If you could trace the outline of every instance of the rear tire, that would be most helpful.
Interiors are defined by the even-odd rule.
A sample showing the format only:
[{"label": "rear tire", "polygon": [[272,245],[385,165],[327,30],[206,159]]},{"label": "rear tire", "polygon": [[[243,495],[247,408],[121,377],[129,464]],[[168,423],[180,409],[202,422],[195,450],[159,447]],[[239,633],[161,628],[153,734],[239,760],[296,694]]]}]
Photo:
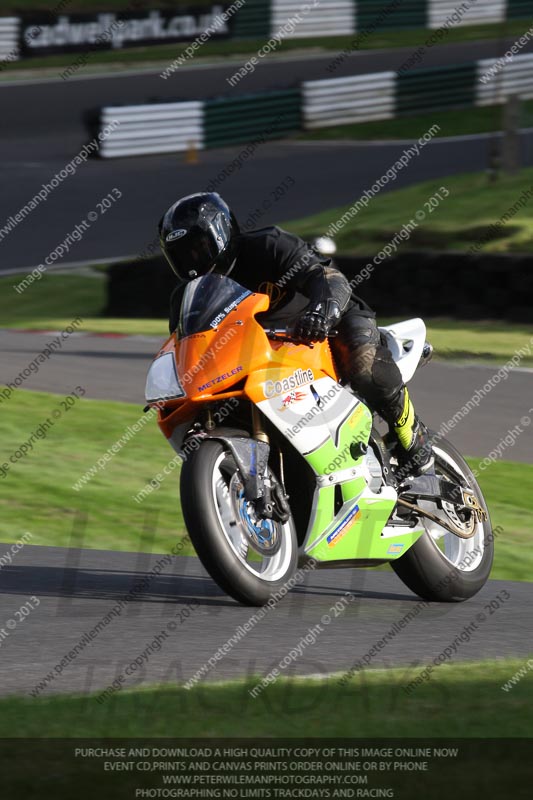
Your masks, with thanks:
[{"label": "rear tire", "polygon": [[241,516],[235,512],[235,502],[241,502],[244,515],[251,513],[248,505],[239,497],[235,497],[239,482],[237,468],[232,456],[218,440],[208,440],[203,442],[196,452],[186,460],[182,467],[180,492],[183,514],[189,535],[202,564],[221,589],[238,601],[247,605],[262,606],[285,585],[296,569],[298,551],[295,528],[292,518],[285,524],[271,523],[271,535],[277,537],[278,547],[274,555],[268,557],[253,548],[251,538],[247,535]]},{"label": "rear tire", "polygon": [[[435,438],[434,448],[436,472],[450,474],[454,472],[460,475],[463,485],[474,492],[480,504],[487,514],[487,520],[483,522],[476,521],[476,532],[472,539],[461,539],[431,521],[420,518],[426,528],[425,532],[405,555],[391,563],[392,568],[405,584],[415,593],[426,600],[440,602],[461,602],[472,597],[484,586],[490,575],[494,553],[494,537],[487,507],[481,490],[471,470],[457,449],[449,441]],[[444,513],[432,508],[433,513]]]}]

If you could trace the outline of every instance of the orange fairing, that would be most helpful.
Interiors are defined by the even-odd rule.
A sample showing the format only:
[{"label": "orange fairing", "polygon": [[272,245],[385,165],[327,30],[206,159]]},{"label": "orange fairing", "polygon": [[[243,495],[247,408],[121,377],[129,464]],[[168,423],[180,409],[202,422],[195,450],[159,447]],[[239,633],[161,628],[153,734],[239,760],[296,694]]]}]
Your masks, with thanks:
[{"label": "orange fairing", "polygon": [[267,295],[256,293],[247,297],[214,329],[190,335],[180,340],[175,335],[171,336],[163,346],[158,356],[175,351],[178,377],[187,397],[164,401],[159,409],[159,426],[168,439],[176,426],[195,418],[199,405],[211,401],[221,401],[228,397],[245,395],[255,403],[265,399],[263,385],[266,380],[279,381],[288,377],[300,368],[311,369],[316,378],[326,375],[336,376],[328,344],[317,344],[312,347],[270,341],[261,326],[255,319],[256,314],[268,308],[269,300]]}]

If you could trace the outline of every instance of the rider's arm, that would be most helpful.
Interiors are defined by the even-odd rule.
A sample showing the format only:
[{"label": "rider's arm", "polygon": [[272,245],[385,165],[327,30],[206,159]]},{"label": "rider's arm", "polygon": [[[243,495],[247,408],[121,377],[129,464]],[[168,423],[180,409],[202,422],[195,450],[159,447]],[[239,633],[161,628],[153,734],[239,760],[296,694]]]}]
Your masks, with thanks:
[{"label": "rider's arm", "polygon": [[351,299],[351,287],[346,277],[332,265],[331,259],[319,255],[300,238],[278,228],[279,234],[274,244],[275,248],[276,282],[278,286],[290,288],[300,292],[309,298],[310,306],[317,307],[322,306],[325,310],[334,303],[342,314]]}]

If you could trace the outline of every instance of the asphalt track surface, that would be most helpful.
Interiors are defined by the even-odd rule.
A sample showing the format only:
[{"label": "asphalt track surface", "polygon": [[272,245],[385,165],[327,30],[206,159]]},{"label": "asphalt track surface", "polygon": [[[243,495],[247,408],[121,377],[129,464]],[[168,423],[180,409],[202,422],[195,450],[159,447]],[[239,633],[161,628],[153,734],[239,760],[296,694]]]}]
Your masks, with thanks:
[{"label": "asphalt track surface", "polygon": [[[97,215],[79,241],[73,242],[56,265],[133,255],[145,252],[156,236],[158,219],[176,199],[189,193],[215,188],[225,197],[246,229],[298,218],[353,202],[394,164],[409,143],[295,142],[261,143],[250,157],[223,175],[247,145],[203,151],[197,164],[184,163],[183,154],[87,162],[62,183],[19,224],[9,233],[0,237],[0,272],[16,268],[30,268],[41,264],[91,212]],[[53,153],[54,143],[46,156],[27,148],[21,140],[0,149],[0,181],[10,189],[0,194],[0,227],[32,198],[76,153],[75,147],[67,153]],[[383,191],[400,188],[424,180],[462,173],[486,169],[494,136],[475,136],[470,138],[435,140],[422,149]],[[533,133],[522,134],[522,164],[533,164]],[[101,214],[97,203],[117,188],[123,195]],[[282,183],[289,187],[278,201],[273,198]]]},{"label": "asphalt track surface", "polygon": [[[112,683],[160,635],[161,648],[126,676],[124,686],[133,687],[138,684],[183,683],[190,679],[256,610],[239,605],[223,594],[204,571],[196,558],[174,557],[158,576],[150,572],[162,556],[77,549],[26,546],[0,573],[0,617],[8,635],[2,639],[2,694],[31,692],[94,626],[140,581],[148,577],[147,589],[133,598],[61,673],[48,683],[42,693],[99,691]],[[269,673],[316,624],[321,625],[315,644],[304,649],[300,658],[284,674],[324,675],[349,669],[356,659],[361,659],[408,611],[419,610],[418,616],[389,641],[368,666],[416,665],[423,669],[459,636],[465,627],[474,624],[471,640],[461,642],[453,661],[529,655],[533,597],[528,583],[490,581],[477,596],[465,603],[419,606],[419,601],[392,572],[329,569],[312,572],[254,626],[204,678],[209,681]],[[21,605],[33,595],[41,602],[20,625],[5,628]],[[352,592],[356,597],[337,618],[332,608],[345,592]],[[505,588],[511,597],[492,614],[487,606]],[[289,715],[296,710],[285,701],[279,712]],[[401,692],[401,682],[389,689]],[[9,547],[0,544],[0,556]],[[360,674],[353,679],[361,686]],[[169,552],[173,543],[169,531]],[[328,614],[332,621],[321,621]]]}]

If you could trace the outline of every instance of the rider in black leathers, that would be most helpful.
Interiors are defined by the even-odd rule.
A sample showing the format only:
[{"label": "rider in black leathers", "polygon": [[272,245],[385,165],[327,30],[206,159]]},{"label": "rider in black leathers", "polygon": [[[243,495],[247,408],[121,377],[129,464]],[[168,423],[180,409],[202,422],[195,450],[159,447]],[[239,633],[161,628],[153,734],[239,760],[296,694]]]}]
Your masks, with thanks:
[{"label": "rider in black leathers", "polygon": [[329,342],[339,374],[364,401],[386,421],[397,439],[399,460],[413,475],[432,469],[433,455],[428,430],[416,415],[407,389],[390,351],[382,341],[373,312],[363,300],[353,294],[348,280],[332,263],[331,259],[321,256],[300,238],[274,226],[242,234],[232,211],[217,193],[198,193],[179,199],[162,217],[159,228],[161,249],[181,282],[171,296],[170,332],[176,329],[185,282],[212,271],[223,273],[250,290],[266,293],[270,296],[269,324],[295,322],[295,336],[306,342],[323,341],[334,328],[338,333]]}]

